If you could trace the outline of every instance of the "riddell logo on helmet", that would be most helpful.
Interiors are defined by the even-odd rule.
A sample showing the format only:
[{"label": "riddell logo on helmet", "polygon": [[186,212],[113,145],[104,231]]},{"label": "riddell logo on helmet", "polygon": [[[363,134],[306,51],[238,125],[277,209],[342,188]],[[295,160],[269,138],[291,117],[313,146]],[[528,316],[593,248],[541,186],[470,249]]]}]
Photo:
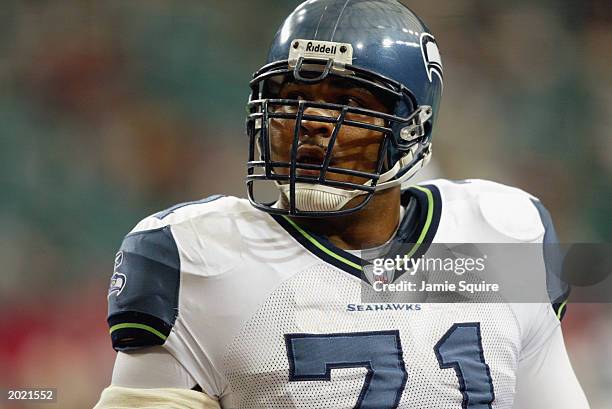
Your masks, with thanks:
[{"label": "riddell logo on helmet", "polygon": [[307,39],[295,39],[290,43],[288,60],[290,64],[294,64],[301,58],[328,60],[332,59],[334,63],[334,69],[342,71],[344,65],[352,64],[353,49],[350,43],[340,43]]},{"label": "riddell logo on helmet", "polygon": [[314,45],[313,42],[308,42],[305,50],[306,52],[321,53],[336,55],[337,46],[329,46],[325,44],[320,44]]}]

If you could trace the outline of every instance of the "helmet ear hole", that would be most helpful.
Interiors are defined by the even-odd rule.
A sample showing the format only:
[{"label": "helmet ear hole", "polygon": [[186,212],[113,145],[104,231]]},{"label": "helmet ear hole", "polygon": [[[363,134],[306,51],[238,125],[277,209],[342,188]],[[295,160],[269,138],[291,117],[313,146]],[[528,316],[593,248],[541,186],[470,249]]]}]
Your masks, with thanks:
[{"label": "helmet ear hole", "polygon": [[398,99],[397,104],[396,102],[394,114],[395,116],[407,118],[416,110],[416,106],[410,98],[406,96]]},{"label": "helmet ear hole", "polygon": [[[405,96],[403,98],[399,98],[395,106],[395,110],[392,115],[402,118],[408,118],[414,112],[415,108],[412,101]],[[401,137],[400,137],[402,130],[406,127],[406,123],[394,122],[391,127],[393,132],[394,138],[394,144],[399,147],[401,141]]]}]

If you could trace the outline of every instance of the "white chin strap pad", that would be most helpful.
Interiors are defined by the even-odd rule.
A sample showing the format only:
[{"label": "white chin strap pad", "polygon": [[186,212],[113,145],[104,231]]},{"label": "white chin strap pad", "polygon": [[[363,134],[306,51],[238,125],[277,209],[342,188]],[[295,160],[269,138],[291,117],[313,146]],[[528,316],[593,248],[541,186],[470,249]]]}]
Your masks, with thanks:
[{"label": "white chin strap pad", "polygon": [[[295,206],[298,210],[305,211],[334,211],[342,209],[350,200],[360,195],[368,194],[366,191],[356,190],[347,190],[318,184],[300,183],[296,183],[295,188]],[[289,202],[290,192],[290,185],[278,185],[281,192]]]},{"label": "white chin strap pad", "polygon": [[[357,190],[347,190],[318,184],[300,183],[295,183],[295,208],[301,211],[312,211],[325,212],[341,210],[349,201],[358,196],[367,194],[367,191]],[[411,149],[394,167],[380,176],[379,183],[375,186],[376,191],[387,189],[401,184],[410,178],[429,162],[431,155],[431,145],[428,150],[424,155],[422,159],[418,161],[405,173],[397,179],[393,179],[401,168],[408,165],[413,159],[414,155]],[[282,185],[277,183],[278,188],[287,201],[290,202],[290,185],[286,184]],[[372,183],[370,181],[363,184],[368,187]]]}]

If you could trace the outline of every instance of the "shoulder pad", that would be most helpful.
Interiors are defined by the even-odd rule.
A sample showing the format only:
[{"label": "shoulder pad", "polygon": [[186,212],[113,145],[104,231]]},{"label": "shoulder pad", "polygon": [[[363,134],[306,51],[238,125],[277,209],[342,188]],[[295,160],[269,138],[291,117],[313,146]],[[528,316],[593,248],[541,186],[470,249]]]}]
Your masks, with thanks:
[{"label": "shoulder pad", "polygon": [[492,181],[477,179],[456,180],[436,179],[425,183],[433,184],[439,188],[443,201],[447,203],[464,202],[467,207],[478,213],[480,218],[496,232],[509,239],[522,242],[531,242],[540,239],[544,233],[544,229],[538,213],[532,203],[533,196],[520,189]]},{"label": "shoulder pad", "polygon": [[186,208],[190,206],[192,209],[196,209],[196,213],[200,213],[197,211],[201,211],[201,205],[198,209],[193,206],[200,205],[210,203],[215,201],[224,197],[223,195],[214,195],[200,200],[180,203],[172,206],[164,210],[154,214],[153,217],[159,220],[163,220],[172,214],[174,214],[180,209]]},{"label": "shoulder pad", "polygon": [[115,265],[108,296],[108,322],[114,350],[125,350],[163,344],[169,335],[177,317],[180,276],[180,261],[177,246],[169,226],[156,229],[136,232],[126,236],[115,259]]},{"label": "shoulder pad", "polygon": [[132,230],[131,233],[139,231],[151,230],[170,225],[175,225],[209,215],[216,214],[225,214],[230,215],[248,212],[254,212],[257,210],[246,200],[230,196],[214,195],[203,199],[176,204],[166,209],[153,214],[140,221]]},{"label": "shoulder pad", "polygon": [[236,198],[227,197],[220,195],[214,195],[202,199],[176,204],[166,209],[151,215],[142,220],[132,229],[131,233],[138,231],[151,230],[170,225],[177,224],[195,217],[197,217],[208,212],[217,210],[227,205],[226,201]]},{"label": "shoulder pad", "polygon": [[221,195],[214,195],[203,199],[176,204],[166,209],[153,214],[143,219],[132,229],[131,233],[139,231],[151,230],[163,227],[164,226],[177,224],[189,219],[199,216],[208,212],[217,210],[228,206],[228,201],[232,203],[232,199],[236,200],[236,198],[228,197]]},{"label": "shoulder pad", "polygon": [[552,220],[548,211],[537,198],[521,189],[486,180],[474,179],[455,181],[443,179],[436,179],[425,183],[433,184],[439,187],[443,201],[464,201],[469,203],[484,221],[496,232],[513,241],[528,243],[542,243],[543,256],[546,272],[546,281],[547,291],[552,305],[558,317],[562,318],[566,308],[566,301],[570,290],[568,284],[560,279],[564,255],[558,244],[558,240]]},{"label": "shoulder pad", "polygon": [[497,231],[507,237],[523,242],[532,242],[543,236],[544,230],[538,211],[533,204],[531,198],[527,195],[507,192],[509,193],[484,193],[479,195],[478,200],[479,207],[483,217],[490,226]]}]

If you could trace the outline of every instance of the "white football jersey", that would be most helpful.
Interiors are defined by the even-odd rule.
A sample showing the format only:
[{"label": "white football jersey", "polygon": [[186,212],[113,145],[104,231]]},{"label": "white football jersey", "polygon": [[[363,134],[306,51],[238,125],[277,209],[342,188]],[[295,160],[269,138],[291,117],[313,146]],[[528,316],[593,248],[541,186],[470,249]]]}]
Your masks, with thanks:
[{"label": "white football jersey", "polygon": [[[122,351],[162,344],[210,396],[218,397],[223,408],[438,408],[512,408],[519,359],[537,352],[560,323],[552,303],[367,303],[363,298],[362,259],[338,248],[325,239],[303,230],[295,220],[258,211],[242,198],[216,196],[201,201],[182,204],[144,219],[127,235],[117,256],[109,294],[109,321],[114,349]],[[407,243],[414,243],[410,251],[416,257],[425,253],[431,243],[540,243],[555,237],[547,212],[536,199],[521,190],[482,180],[461,181],[435,180],[411,188],[402,193],[402,203],[416,204],[409,215],[417,221],[405,232],[401,223],[397,236]],[[533,273],[542,275],[542,292],[546,293],[546,268],[544,257]],[[564,299],[555,299],[554,304],[558,307]]]}]

